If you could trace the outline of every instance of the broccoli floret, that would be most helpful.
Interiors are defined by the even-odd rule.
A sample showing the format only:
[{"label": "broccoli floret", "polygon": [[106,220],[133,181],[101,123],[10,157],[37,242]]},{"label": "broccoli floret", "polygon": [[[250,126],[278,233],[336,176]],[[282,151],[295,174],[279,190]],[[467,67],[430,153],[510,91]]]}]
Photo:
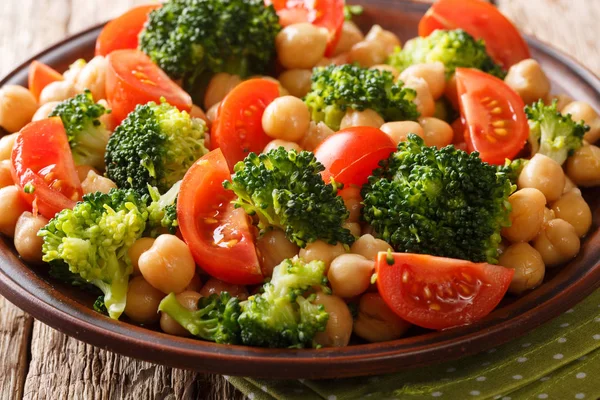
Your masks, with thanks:
[{"label": "broccoli floret", "polygon": [[64,101],[57,105],[48,117],[60,116],[65,129],[74,160],[77,165],[89,165],[100,170],[104,170],[104,156],[106,147],[111,133],[100,119],[104,115],[111,112],[103,106],[94,102],[92,94],[89,90],[85,90],[84,92]]},{"label": "broccoli floret", "polygon": [[93,309],[97,312],[106,315],[108,315],[108,311],[105,304],[103,294],[96,299],[96,300],[93,305]]},{"label": "broccoli floret", "polygon": [[507,159],[504,165],[498,167],[500,172],[506,174],[506,177],[510,180],[512,184],[516,185],[519,177],[523,169],[529,160],[520,158],[512,160]]},{"label": "broccoli floret", "polygon": [[305,151],[298,153],[294,150],[288,151],[281,147],[263,154],[250,153],[246,158],[235,165],[232,180],[224,182],[224,187],[235,192],[237,197],[233,202],[236,208],[242,207],[247,213],[258,217],[258,227],[263,232],[272,227],[278,227],[284,230],[289,240],[302,247],[309,243],[320,239],[332,244],[339,242],[346,244],[353,243],[354,237],[349,230],[342,227],[349,214],[341,197],[337,196],[338,185],[334,182],[326,184],[319,173],[325,169],[316,159],[313,153]]},{"label": "broccoli floret", "polygon": [[208,152],[204,143],[206,125],[201,119],[193,118],[185,111],[181,111],[165,102],[159,105],[151,102],[145,105],[138,105],[117,128],[108,141],[105,158],[107,176],[121,188],[133,188],[141,194],[148,194],[148,185],[155,187],[162,193],[170,189],[177,181],[181,180],[191,165],[199,158]]},{"label": "broccoli floret", "polygon": [[395,51],[388,59],[387,63],[401,71],[414,64],[424,63],[441,62],[445,65],[447,78],[451,77],[457,67],[475,68],[503,79],[506,73],[488,54],[483,40],[476,40],[463,30],[436,30],[427,37],[418,37],[407,42],[403,49]]},{"label": "broccoli floret", "polygon": [[584,121],[577,123],[572,119],[570,114],[564,115],[557,110],[557,101],[555,100],[552,105],[546,106],[542,100],[530,106],[526,106],[525,111],[528,119],[530,129],[529,142],[531,146],[532,155],[538,153],[545,155],[551,158],[561,165],[562,165],[573,152],[581,147],[584,135],[590,128]]},{"label": "broccoli floret", "polygon": [[148,21],[139,36],[139,48],[144,52],[173,79],[182,79],[188,91],[200,77],[220,72],[225,72],[245,77],[256,74],[264,74],[274,57],[275,49],[274,40],[281,28],[273,6],[265,7],[263,0],[169,0],[160,8],[151,12]]},{"label": "broccoli floret", "polygon": [[322,121],[335,131],[339,130],[341,121],[347,109],[362,111],[370,108],[380,114],[385,121],[416,120],[419,116],[414,100],[417,93],[412,89],[403,87],[402,82],[394,83],[393,75],[388,71],[363,68],[357,65],[348,64],[340,66],[333,65],[326,67],[315,68],[313,71],[311,89],[304,100],[311,112],[311,118],[316,122]]},{"label": "broccoli floret", "polygon": [[129,248],[144,232],[148,215],[144,201],[132,190],[113,189],[107,194],[97,192],[85,195],[82,201],[77,203],[73,209],[65,209],[58,214],[37,234],[43,238],[43,260],[52,264],[65,262],[71,273],[77,275],[84,281],[92,284],[100,289],[104,295],[104,301],[110,318],[118,319],[125,307],[128,284],[128,278],[132,271],[132,265],[127,253]]},{"label": "broccoli floret", "polygon": [[148,189],[150,196],[151,202],[148,207],[149,218],[148,220],[149,236],[157,237],[164,228],[171,234],[175,234],[178,226],[177,213],[177,200],[181,184],[181,181],[178,181],[166,193],[161,196],[159,191],[153,187],[149,187]]},{"label": "broccoli floret", "polygon": [[500,233],[501,228],[510,225],[508,196],[515,190],[506,173],[493,166],[482,162],[477,152],[469,154],[450,146],[440,149],[425,146],[423,139],[410,133],[406,142],[399,143],[397,151],[381,163],[382,167],[377,169],[362,190],[364,200],[363,217],[372,226],[379,237],[391,244],[396,251],[426,254],[462,259],[477,262],[497,263],[497,247],[501,240]]},{"label": "broccoli floret", "polygon": [[350,21],[356,16],[360,16],[364,11],[363,7],[359,5],[345,5],[344,8],[344,18],[346,21]]}]

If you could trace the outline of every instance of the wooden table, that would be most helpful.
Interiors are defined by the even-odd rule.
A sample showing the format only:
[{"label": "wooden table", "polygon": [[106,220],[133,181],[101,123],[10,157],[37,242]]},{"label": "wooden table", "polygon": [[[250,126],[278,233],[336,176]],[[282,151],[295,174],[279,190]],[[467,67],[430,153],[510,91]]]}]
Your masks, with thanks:
[{"label": "wooden table", "polygon": [[[34,319],[0,297],[0,399],[193,399],[236,399],[244,397],[222,377],[169,368],[121,356],[70,338]],[[1,0],[0,5],[0,76],[4,75],[27,58],[64,37],[119,14],[135,4],[147,3],[149,0]],[[577,59],[600,76],[600,47],[598,40],[600,13],[600,0],[496,0],[498,5],[522,30],[556,46]]]}]

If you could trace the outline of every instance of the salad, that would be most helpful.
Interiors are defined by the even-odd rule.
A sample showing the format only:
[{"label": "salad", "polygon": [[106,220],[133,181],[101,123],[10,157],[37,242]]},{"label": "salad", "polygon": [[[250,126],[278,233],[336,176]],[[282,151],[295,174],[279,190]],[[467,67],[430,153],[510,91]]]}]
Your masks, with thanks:
[{"label": "salad", "polygon": [[318,348],[394,340],[405,336],[412,326],[440,330],[475,323],[495,309],[505,296],[521,296],[542,284],[547,269],[558,268],[576,257],[592,223],[592,213],[579,188],[600,185],[600,116],[586,103],[550,93],[550,82],[515,27],[492,6],[482,0],[439,0],[419,23],[419,36],[403,44],[394,33],[375,24],[365,35],[352,21],[362,10],[338,0],[168,0],[163,3],[137,7],[108,23],[99,35],[93,60],[78,60],[62,73],[36,60],[30,64],[28,88],[13,85],[0,88],[0,126],[7,132],[0,140],[0,233],[11,239],[24,262],[44,264],[52,277],[98,295],[93,309],[111,318],[160,329],[166,333],[221,343],[277,348]]}]

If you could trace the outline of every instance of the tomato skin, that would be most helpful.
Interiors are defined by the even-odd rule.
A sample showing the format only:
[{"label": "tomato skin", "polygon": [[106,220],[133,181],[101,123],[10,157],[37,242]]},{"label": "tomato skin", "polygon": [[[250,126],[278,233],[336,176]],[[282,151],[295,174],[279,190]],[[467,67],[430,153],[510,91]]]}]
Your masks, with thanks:
[{"label": "tomato skin", "polygon": [[112,114],[119,123],[139,104],[145,104],[151,101],[159,103],[162,96],[170,104],[182,111],[190,112],[192,105],[192,98],[173,81],[141,51],[127,49],[114,51],[107,56],[108,64],[106,76],[106,85],[107,99],[112,109]]},{"label": "tomato skin", "polygon": [[56,81],[60,81],[64,80],[63,75],[49,66],[34,59],[29,66],[28,83],[28,88],[38,101],[39,97],[43,89],[49,84]]},{"label": "tomato skin", "polygon": [[479,70],[464,68],[456,68],[456,75],[457,85],[461,114],[461,118],[466,126],[465,133],[465,139],[469,152],[478,151],[482,160],[491,164],[503,165],[506,158],[513,159],[524,146],[529,135],[529,127],[524,110],[525,104],[519,95],[501,80]]},{"label": "tomato skin", "polygon": [[147,20],[150,12],[162,6],[159,4],[150,4],[136,7],[129,10],[120,16],[108,22],[102,30],[96,41],[95,55],[105,56],[116,50],[127,49],[137,49],[138,45],[138,36]]},{"label": "tomato skin", "polygon": [[377,128],[371,127],[351,127],[337,132],[325,139],[315,150],[315,158],[324,165],[325,169],[322,173],[323,180],[328,183],[332,177],[339,183],[346,185],[362,185],[366,183],[373,170],[377,168],[380,161],[389,157],[392,152],[396,150],[396,146],[389,136]]},{"label": "tomato skin", "polygon": [[426,37],[437,29],[463,29],[474,37],[485,41],[487,50],[493,59],[507,69],[518,62],[531,57],[527,44],[515,26],[495,7],[489,3],[481,0],[439,0],[429,9],[419,23],[419,36]]},{"label": "tomato skin", "polygon": [[[177,204],[177,213],[181,235],[188,245],[197,264],[210,275],[227,283],[246,285],[263,283],[263,277],[257,255],[253,236],[247,215],[242,209],[234,209],[231,203],[235,195],[223,187],[222,182],[231,179],[226,159],[220,149],[212,151],[201,158],[191,167],[183,178]],[[214,243],[217,237],[220,244]]]},{"label": "tomato skin", "polygon": [[483,318],[497,306],[507,291],[515,271],[501,266],[484,263],[474,263],[467,261],[419,254],[401,253],[391,253],[392,265],[388,264],[388,253],[379,252],[376,264],[378,291],[391,309],[400,317],[418,326],[430,329],[440,330],[473,323]]}]

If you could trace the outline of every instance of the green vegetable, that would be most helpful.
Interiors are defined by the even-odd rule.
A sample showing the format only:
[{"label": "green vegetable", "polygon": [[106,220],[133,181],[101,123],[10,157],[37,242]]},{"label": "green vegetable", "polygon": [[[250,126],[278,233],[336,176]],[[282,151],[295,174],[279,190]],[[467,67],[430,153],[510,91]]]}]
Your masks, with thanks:
[{"label": "green vegetable", "polygon": [[396,251],[426,254],[462,259],[477,262],[497,263],[497,249],[501,240],[500,233],[501,228],[510,225],[508,196],[515,190],[506,172],[481,161],[477,152],[469,154],[450,146],[440,149],[425,146],[423,139],[410,133],[407,141],[399,143],[397,151],[381,163],[382,167],[376,170],[362,190],[364,200],[363,217],[374,229],[377,235],[392,245]]},{"label": "green vegetable", "polygon": [[523,159],[519,158],[519,159],[510,160],[506,159],[505,165],[498,167],[499,171],[505,174],[507,178],[511,181],[512,184],[516,185],[519,177],[522,171],[525,166],[529,161],[528,159]]},{"label": "green vegetable", "polygon": [[364,11],[363,7],[359,5],[345,5],[344,8],[344,17],[346,21],[350,21],[356,16],[357,16],[361,15]]},{"label": "green vegetable", "polygon": [[149,236],[155,237],[159,235],[163,229],[160,228],[166,228],[170,234],[175,234],[178,226],[177,213],[177,200],[181,183],[181,181],[178,181],[166,193],[161,196],[159,191],[153,187],[148,188],[151,200],[151,202],[148,207],[149,218],[148,223],[148,228],[150,228]]},{"label": "green vegetable", "polygon": [[313,70],[311,90],[304,99],[311,112],[311,118],[316,122],[322,121],[335,131],[339,130],[341,121],[347,109],[362,111],[368,109],[374,110],[386,121],[416,120],[419,116],[416,106],[413,101],[416,96],[416,91],[403,87],[401,82],[395,83],[391,72],[362,68],[358,65],[349,65],[321,67]]}]

